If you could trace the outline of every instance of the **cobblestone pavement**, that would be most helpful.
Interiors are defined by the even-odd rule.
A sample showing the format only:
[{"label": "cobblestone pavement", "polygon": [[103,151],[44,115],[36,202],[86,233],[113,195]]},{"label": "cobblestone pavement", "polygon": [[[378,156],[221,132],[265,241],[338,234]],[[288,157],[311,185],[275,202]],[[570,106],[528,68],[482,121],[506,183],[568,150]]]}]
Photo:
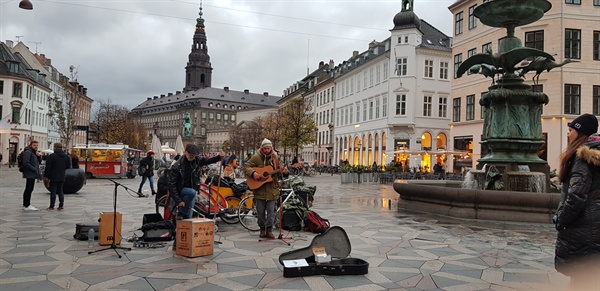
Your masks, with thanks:
[{"label": "cobblestone pavement", "polygon": [[[119,259],[113,250],[88,255],[88,242],[73,239],[76,223],[97,220],[100,212],[112,212],[113,185],[109,180],[91,179],[79,193],[66,195],[65,211],[50,211],[24,212],[21,208],[24,181],[17,170],[1,167],[0,172],[0,290],[284,290],[559,290],[567,287],[569,279],[553,270],[553,261],[555,233],[551,224],[527,224],[462,220],[432,215],[398,212],[396,206],[399,197],[390,186],[372,183],[354,184],[340,184],[340,176],[320,175],[305,178],[306,184],[318,186],[313,209],[336,225],[343,227],[348,234],[352,247],[351,256],[369,261],[369,274],[353,276],[313,276],[284,279],[278,257],[283,252],[309,245],[314,234],[306,232],[283,233],[292,237],[290,247],[279,240],[259,242],[257,233],[247,231],[240,224],[230,225],[219,222],[213,256],[188,258],[175,255],[170,242],[158,248],[134,248],[130,251],[117,251],[124,256]],[[154,212],[154,198],[135,198],[119,188],[117,211],[123,214],[122,233],[124,247],[132,247],[125,239],[141,233],[140,228],[143,214]],[[49,205],[49,194],[40,182],[36,184],[31,203],[43,210]],[[118,180],[127,186],[136,189],[140,178]]]}]

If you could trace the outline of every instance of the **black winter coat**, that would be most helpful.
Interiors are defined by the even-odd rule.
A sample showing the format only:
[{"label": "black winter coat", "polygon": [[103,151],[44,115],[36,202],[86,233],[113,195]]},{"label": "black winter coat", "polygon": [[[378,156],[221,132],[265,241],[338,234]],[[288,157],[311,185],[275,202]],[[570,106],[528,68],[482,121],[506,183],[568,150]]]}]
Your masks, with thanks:
[{"label": "black winter coat", "polygon": [[566,194],[557,212],[557,222],[556,227],[558,231],[555,253],[555,268],[560,272],[570,277],[580,268],[586,268],[584,264],[600,264],[600,136],[593,135],[588,143],[578,149],[575,159],[572,161],[570,178],[563,186],[563,194]]},{"label": "black winter coat", "polygon": [[139,167],[147,167],[146,171],[144,172],[143,176],[147,177],[151,177],[154,176],[154,161],[152,157],[151,157],[148,156],[141,160],[140,159]]},{"label": "black winter coat", "polygon": [[[192,185],[194,185],[194,189],[198,190],[201,183],[201,169],[203,166],[218,162],[221,160],[219,155],[211,158],[197,157],[192,161],[188,161],[185,155],[179,158],[172,166],[169,172],[169,188],[170,196],[178,205],[182,200],[180,192],[183,187],[184,175],[190,175],[191,177]],[[183,168],[181,164],[185,162],[191,163],[191,167],[192,171],[190,173],[186,173]]]},{"label": "black winter coat", "polygon": [[41,157],[36,155],[35,151],[29,146],[25,148],[23,155],[23,159],[22,174],[23,178],[30,179],[38,179],[40,176],[40,171],[39,166],[41,162]]},{"label": "black winter coat", "polygon": [[71,168],[71,160],[64,151],[60,149],[61,150],[55,150],[53,154],[50,154],[46,160],[46,164],[44,173],[44,177],[48,178],[51,182],[61,182],[65,181],[66,169]]}]

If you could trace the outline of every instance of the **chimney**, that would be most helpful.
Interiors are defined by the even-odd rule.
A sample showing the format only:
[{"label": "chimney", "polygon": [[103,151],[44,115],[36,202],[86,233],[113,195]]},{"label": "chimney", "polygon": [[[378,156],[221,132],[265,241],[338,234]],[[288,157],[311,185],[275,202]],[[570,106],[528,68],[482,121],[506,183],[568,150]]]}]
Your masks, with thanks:
[{"label": "chimney", "polygon": [[166,95],[162,94],[161,93],[160,98],[164,98],[165,96]]},{"label": "chimney", "polygon": [[82,92],[83,90],[83,85],[78,85],[78,92]]},{"label": "chimney", "polygon": [[87,88],[84,87],[82,91],[83,95],[86,95],[87,97]]},{"label": "chimney", "polygon": [[158,99],[158,96],[154,96],[153,98],[154,100]]},{"label": "chimney", "polygon": [[329,64],[329,68],[332,69],[334,68],[334,63],[333,59],[330,59]]},{"label": "chimney", "polygon": [[172,96],[174,94],[172,93],[168,93],[168,96]]},{"label": "chimney", "polygon": [[249,94],[249,90],[248,89],[244,89],[244,93],[247,94]]},{"label": "chimney", "polygon": [[359,52],[360,51],[353,51],[353,58],[356,58],[358,56]]},{"label": "chimney", "polygon": [[181,94],[181,91],[176,91],[177,96],[178,95]]},{"label": "chimney", "polygon": [[267,92],[263,92],[263,95],[267,97],[268,97],[269,93]]},{"label": "chimney", "polygon": [[229,92],[229,87],[224,87],[224,91],[227,92]]},{"label": "chimney", "polygon": [[320,61],[318,67],[319,68],[323,67],[324,65],[324,61]]},{"label": "chimney", "polygon": [[11,40],[6,40],[6,45],[9,49],[13,48],[13,41]]},{"label": "chimney", "polygon": [[152,98],[151,97],[147,97],[147,101],[152,100]]}]

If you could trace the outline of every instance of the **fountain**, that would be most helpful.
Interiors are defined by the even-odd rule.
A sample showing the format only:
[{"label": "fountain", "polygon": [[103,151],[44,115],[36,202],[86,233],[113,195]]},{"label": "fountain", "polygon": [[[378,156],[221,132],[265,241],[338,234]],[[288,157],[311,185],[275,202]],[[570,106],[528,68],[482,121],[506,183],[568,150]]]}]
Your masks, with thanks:
[{"label": "fountain", "polygon": [[[485,76],[493,78],[487,94],[482,95],[480,102],[484,109],[484,121],[481,145],[486,155],[478,160],[477,169],[469,172],[463,185],[466,189],[437,187],[444,190],[425,189],[410,190],[408,184],[398,181],[393,185],[396,190],[404,201],[419,201],[431,204],[426,208],[437,209],[432,204],[449,206],[448,212],[461,208],[457,216],[482,218],[482,207],[487,207],[489,211],[485,216],[490,219],[529,221],[549,221],[560,198],[558,194],[545,193],[550,189],[550,177],[548,163],[537,156],[537,152],[543,144],[541,120],[542,107],[550,101],[544,92],[532,92],[530,85],[524,83],[523,76],[526,72],[535,71],[537,77],[542,72],[567,63],[555,64],[552,55],[536,49],[523,47],[520,39],[514,36],[516,27],[532,23],[540,19],[552,7],[551,3],[545,0],[492,0],[477,6],[473,13],[484,25],[506,28],[507,36],[499,41],[499,49],[496,54],[489,51],[474,55],[464,61],[457,70],[457,79],[467,72],[475,73],[480,72]],[[475,212],[472,215],[468,213],[471,206]],[[520,211],[524,211],[525,215],[515,215]],[[417,187],[435,187],[421,185]]]}]

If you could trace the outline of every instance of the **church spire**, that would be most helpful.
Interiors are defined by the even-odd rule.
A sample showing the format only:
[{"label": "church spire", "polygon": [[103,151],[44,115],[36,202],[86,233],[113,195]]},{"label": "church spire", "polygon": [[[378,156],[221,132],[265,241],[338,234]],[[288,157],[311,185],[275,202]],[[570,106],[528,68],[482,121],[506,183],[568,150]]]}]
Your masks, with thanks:
[{"label": "church spire", "polygon": [[202,1],[200,1],[199,16],[196,20],[196,26],[191,51],[188,57],[187,67],[185,67],[186,71],[186,83],[183,91],[185,92],[211,86],[211,81],[212,69],[206,43],[207,41],[204,22],[202,8]]}]

